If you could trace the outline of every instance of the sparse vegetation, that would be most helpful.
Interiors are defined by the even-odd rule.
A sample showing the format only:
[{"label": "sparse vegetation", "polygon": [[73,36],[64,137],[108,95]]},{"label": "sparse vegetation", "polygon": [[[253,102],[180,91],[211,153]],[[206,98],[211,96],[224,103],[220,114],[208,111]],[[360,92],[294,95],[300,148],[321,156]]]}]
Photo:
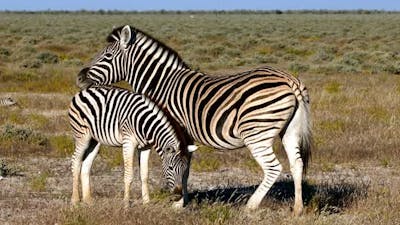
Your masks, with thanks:
[{"label": "sparse vegetation", "polygon": [[0,177],[13,176],[14,176],[18,175],[18,170],[15,168],[11,167],[6,164],[5,160],[0,160]]},{"label": "sparse vegetation", "polygon": [[75,148],[73,140],[71,136],[62,135],[60,136],[52,136],[48,139],[50,139],[50,144],[56,155],[60,157],[68,157],[72,155],[74,151]]},{"label": "sparse vegetation", "polygon": [[46,186],[47,180],[49,176],[50,175],[46,172],[42,173],[40,173],[35,176],[31,178],[30,185],[30,187],[33,191],[40,192],[46,191]]},{"label": "sparse vegetation", "polygon": [[[322,12],[301,14],[277,12],[252,14],[248,12],[234,13],[221,12],[207,13],[193,12],[193,19],[188,13],[89,13],[0,13],[0,95],[11,96],[19,102],[21,108],[0,108],[0,175],[5,177],[0,183],[0,223],[24,224],[28,221],[35,224],[270,224],[271,219],[277,224],[399,224],[400,194],[399,166],[400,158],[400,80],[399,13],[327,13]],[[86,206],[70,209],[69,202],[71,189],[70,158],[74,148],[68,121],[67,110],[70,99],[78,90],[75,86],[76,73],[105,45],[105,38],[114,25],[131,24],[149,33],[177,51],[192,68],[216,75],[235,73],[251,68],[269,65],[291,72],[304,81],[310,93],[315,146],[308,178],[304,183],[305,215],[299,218],[289,216],[293,198],[293,187],[286,155],[278,140],[274,146],[280,162],[284,164],[284,174],[268,194],[260,210],[249,214],[243,210],[245,202],[258,184],[262,172],[247,150],[218,151],[202,146],[193,156],[189,187],[191,202],[182,212],[171,209],[170,194],[161,188],[160,160],[157,154],[151,153],[150,187],[153,200],[149,206],[136,204],[125,212],[121,204],[123,159],[121,148],[103,147],[93,166],[95,207]],[[136,172],[134,192],[139,193],[139,179]],[[125,83],[119,83],[124,87],[130,87]]]}]

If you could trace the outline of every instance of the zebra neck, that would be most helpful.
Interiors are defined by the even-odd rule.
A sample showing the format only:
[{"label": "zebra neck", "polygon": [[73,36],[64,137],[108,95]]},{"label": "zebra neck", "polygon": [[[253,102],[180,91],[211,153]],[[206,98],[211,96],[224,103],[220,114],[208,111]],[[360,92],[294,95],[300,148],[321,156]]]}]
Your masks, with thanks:
[{"label": "zebra neck", "polygon": [[131,84],[132,87],[135,92],[149,95],[153,92],[157,92],[161,88],[166,85],[170,84],[173,80],[177,79],[180,74],[184,71],[190,70],[182,63],[177,59],[161,59],[155,58],[153,64],[148,64],[142,63],[138,65],[135,63],[138,67],[132,68],[133,70],[127,78],[126,81]]}]

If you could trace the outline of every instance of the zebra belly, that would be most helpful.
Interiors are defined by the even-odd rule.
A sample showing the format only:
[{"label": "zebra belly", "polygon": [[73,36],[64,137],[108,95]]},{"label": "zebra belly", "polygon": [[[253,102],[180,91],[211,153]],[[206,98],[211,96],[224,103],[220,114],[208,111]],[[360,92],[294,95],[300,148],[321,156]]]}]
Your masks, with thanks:
[{"label": "zebra belly", "polygon": [[122,146],[123,142],[122,134],[121,134],[120,130],[116,129],[106,130],[104,129],[105,132],[98,132],[96,133],[92,132],[92,137],[100,143],[106,145],[111,146],[118,147]]},{"label": "zebra belly", "polygon": [[228,111],[220,110],[222,112],[215,112],[214,114],[203,117],[196,122],[197,126],[191,129],[192,130],[191,134],[197,142],[199,142],[207,146],[219,149],[235,149],[243,147],[244,145],[243,141],[240,137],[237,128],[236,120],[237,114],[237,110],[232,110]]}]

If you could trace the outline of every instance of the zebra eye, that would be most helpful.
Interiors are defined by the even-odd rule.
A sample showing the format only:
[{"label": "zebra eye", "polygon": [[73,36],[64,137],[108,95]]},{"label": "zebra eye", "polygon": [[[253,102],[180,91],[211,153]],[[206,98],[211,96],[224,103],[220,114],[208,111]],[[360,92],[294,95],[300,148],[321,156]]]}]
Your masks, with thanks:
[{"label": "zebra eye", "polygon": [[174,152],[174,149],[171,147],[166,147],[165,150],[165,152],[170,154]]},{"label": "zebra eye", "polygon": [[105,53],[104,56],[105,57],[103,58],[110,59],[114,56],[113,55],[112,53]]}]

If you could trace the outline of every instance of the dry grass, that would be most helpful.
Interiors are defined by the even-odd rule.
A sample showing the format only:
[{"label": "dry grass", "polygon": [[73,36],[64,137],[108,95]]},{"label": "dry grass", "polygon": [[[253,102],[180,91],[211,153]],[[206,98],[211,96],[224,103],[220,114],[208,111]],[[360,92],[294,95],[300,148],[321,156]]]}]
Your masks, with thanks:
[{"label": "dry grass", "polygon": [[[0,183],[0,223],[21,224],[107,224],[267,224],[280,224],[399,224],[400,194],[399,166],[400,107],[399,46],[397,40],[400,14],[358,15],[295,15],[246,15],[196,14],[193,20],[188,15],[154,14],[101,15],[79,14],[24,14],[0,13],[0,96],[9,96],[18,101],[22,108],[0,108],[0,175],[6,177]],[[304,183],[305,215],[299,218],[292,218],[290,209],[293,199],[293,187],[285,154],[278,141],[275,145],[279,160],[284,164],[284,173],[265,199],[260,210],[250,213],[245,212],[243,206],[261,179],[261,172],[247,150],[217,151],[202,146],[194,155],[189,185],[191,202],[184,211],[175,211],[170,207],[171,196],[162,189],[163,181],[160,176],[160,159],[153,153],[151,157],[151,190],[153,201],[149,206],[141,206],[137,197],[134,206],[126,212],[121,206],[122,190],[122,164],[121,149],[103,147],[93,169],[94,195],[97,201],[93,207],[83,205],[71,210],[69,203],[71,189],[70,156],[73,150],[73,144],[68,123],[67,110],[70,99],[77,89],[74,85],[76,74],[105,43],[104,39],[113,26],[127,23],[134,25],[150,33],[178,51],[192,67],[216,74],[232,73],[267,64],[287,70],[299,76],[310,90],[316,147],[314,151],[309,175]],[[135,196],[139,195],[139,184],[136,175],[134,187]]]}]

